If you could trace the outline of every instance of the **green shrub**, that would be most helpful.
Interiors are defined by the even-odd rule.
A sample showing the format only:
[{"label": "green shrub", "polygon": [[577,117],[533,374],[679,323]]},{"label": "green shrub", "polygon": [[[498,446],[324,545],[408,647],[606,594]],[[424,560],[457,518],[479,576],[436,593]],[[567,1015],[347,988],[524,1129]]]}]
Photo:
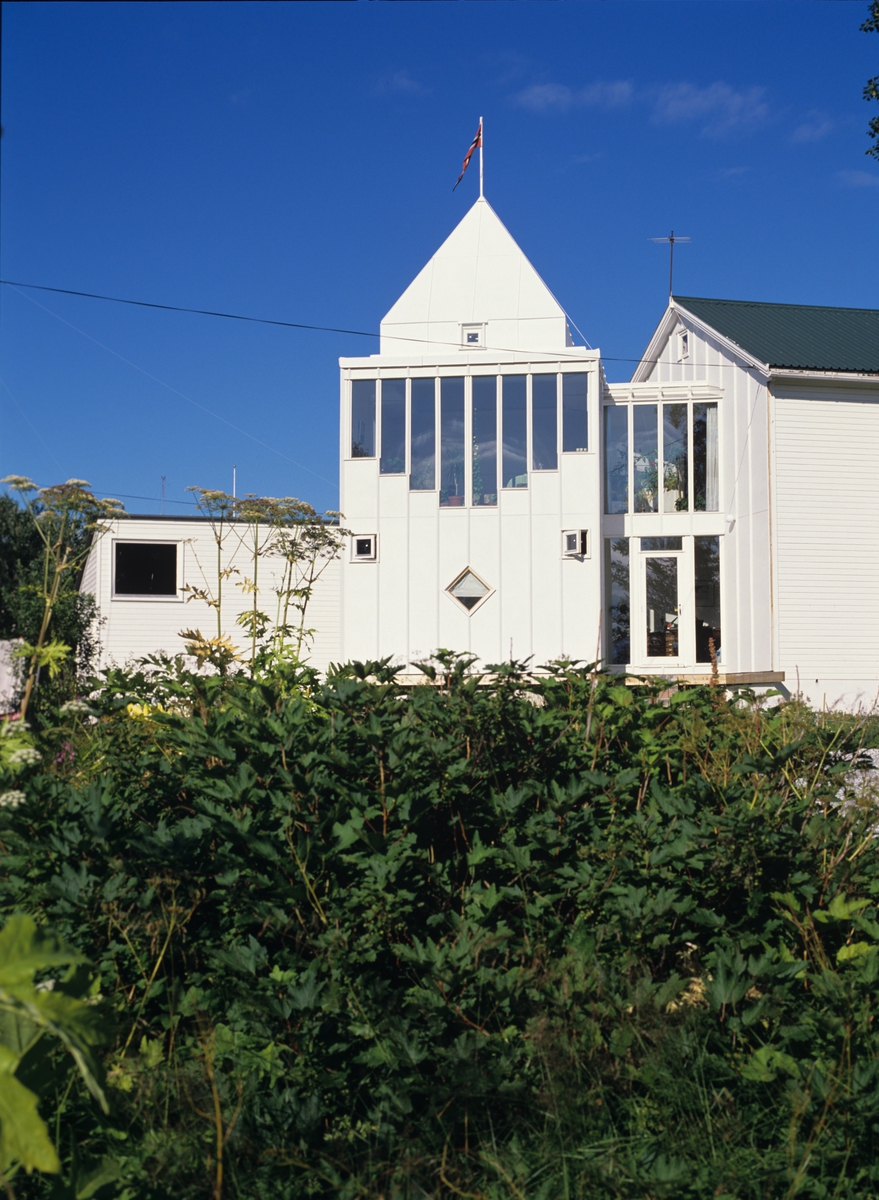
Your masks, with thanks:
[{"label": "green shrub", "polygon": [[[486,685],[465,673],[466,660],[443,656],[435,686],[401,688],[386,663],[347,666],[324,683],[288,664],[251,678],[193,676],[171,662],[107,677],[91,711],[68,711],[45,739],[70,747],[15,775],[24,803],[0,808],[0,914],[27,910],[91,959],[117,1026],[105,1063],[113,1111],[107,1118],[84,1096],[66,1103],[59,1142],[94,1160],[112,1156],[128,1195],[140,1197],[777,1197],[879,1197],[879,1040],[872,1020],[879,961],[874,807],[844,793],[864,724],[821,721],[798,703],[768,710],[747,696],[729,702],[710,688],[681,690],[663,702],[657,690],[563,665],[539,681],[508,664]],[[36,1174],[18,1195],[50,1195]]]}]

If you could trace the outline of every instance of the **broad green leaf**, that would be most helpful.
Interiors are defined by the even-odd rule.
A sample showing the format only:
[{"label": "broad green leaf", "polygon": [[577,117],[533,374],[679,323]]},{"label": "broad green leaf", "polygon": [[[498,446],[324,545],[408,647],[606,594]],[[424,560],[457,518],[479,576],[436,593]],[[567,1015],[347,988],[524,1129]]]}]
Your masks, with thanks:
[{"label": "broad green leaf", "polygon": [[836,956],[837,962],[844,962],[870,953],[875,948],[868,943],[863,941],[857,942],[841,947]]},{"label": "broad green leaf", "polygon": [[35,1169],[56,1174],[60,1169],[60,1163],[50,1140],[46,1126],[37,1111],[37,1096],[26,1088],[12,1074],[0,1073],[0,1167],[4,1172],[17,1161],[29,1173]]},{"label": "broad green leaf", "polygon": [[0,932],[0,988],[31,980],[37,971],[51,967],[87,961],[85,957],[65,945],[58,936],[37,926],[31,916],[18,914],[11,918]]},{"label": "broad green leaf", "polygon": [[839,920],[848,920],[870,904],[869,899],[858,899],[848,900],[843,894],[839,894],[833,898],[827,910],[831,916]]},{"label": "broad green leaf", "polygon": [[110,1158],[104,1158],[100,1164],[77,1178],[75,1182],[75,1194],[76,1200],[90,1200],[103,1186],[116,1182],[122,1178],[122,1172],[118,1164]]}]

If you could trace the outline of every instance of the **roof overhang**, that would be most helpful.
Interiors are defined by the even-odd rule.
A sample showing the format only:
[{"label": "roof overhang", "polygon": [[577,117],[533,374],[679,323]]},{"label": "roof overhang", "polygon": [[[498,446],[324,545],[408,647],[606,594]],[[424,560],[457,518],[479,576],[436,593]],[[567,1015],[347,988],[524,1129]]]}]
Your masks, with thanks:
[{"label": "roof overhang", "polygon": [[811,370],[791,368],[769,367],[769,377],[771,381],[780,380],[786,380],[810,382],[819,382],[827,380],[857,383],[879,383],[879,373],[865,373],[822,370]]}]

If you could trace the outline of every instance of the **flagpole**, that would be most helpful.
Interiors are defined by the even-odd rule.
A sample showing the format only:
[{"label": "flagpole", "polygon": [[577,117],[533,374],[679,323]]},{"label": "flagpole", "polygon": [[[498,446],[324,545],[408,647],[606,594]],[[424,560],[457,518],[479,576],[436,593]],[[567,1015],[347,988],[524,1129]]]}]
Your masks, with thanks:
[{"label": "flagpole", "polygon": [[480,198],[484,198],[483,177],[483,144],[484,138],[483,121],[483,117],[480,117],[480,172]]}]

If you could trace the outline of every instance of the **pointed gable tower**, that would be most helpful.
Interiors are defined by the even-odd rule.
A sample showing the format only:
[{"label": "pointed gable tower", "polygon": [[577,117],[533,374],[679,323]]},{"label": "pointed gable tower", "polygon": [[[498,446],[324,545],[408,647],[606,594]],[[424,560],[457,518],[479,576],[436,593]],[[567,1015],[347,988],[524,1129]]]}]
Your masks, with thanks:
[{"label": "pointed gable tower", "polygon": [[460,348],[552,353],[573,345],[565,313],[487,201],[480,197],[381,321],[381,355],[389,358],[426,359],[454,355]]},{"label": "pointed gable tower", "polygon": [[341,510],[352,535],[342,569],[340,635],[342,658],[366,661],[391,656],[414,679],[423,678],[414,666],[441,646],[471,653],[484,663],[498,663],[512,655],[547,663],[563,654],[583,660],[595,652],[600,600],[600,555],[591,548],[599,527],[598,418],[602,385],[600,352],[573,344],[565,313],[486,200],[478,199],[382,320],[379,354],[340,360]]}]

